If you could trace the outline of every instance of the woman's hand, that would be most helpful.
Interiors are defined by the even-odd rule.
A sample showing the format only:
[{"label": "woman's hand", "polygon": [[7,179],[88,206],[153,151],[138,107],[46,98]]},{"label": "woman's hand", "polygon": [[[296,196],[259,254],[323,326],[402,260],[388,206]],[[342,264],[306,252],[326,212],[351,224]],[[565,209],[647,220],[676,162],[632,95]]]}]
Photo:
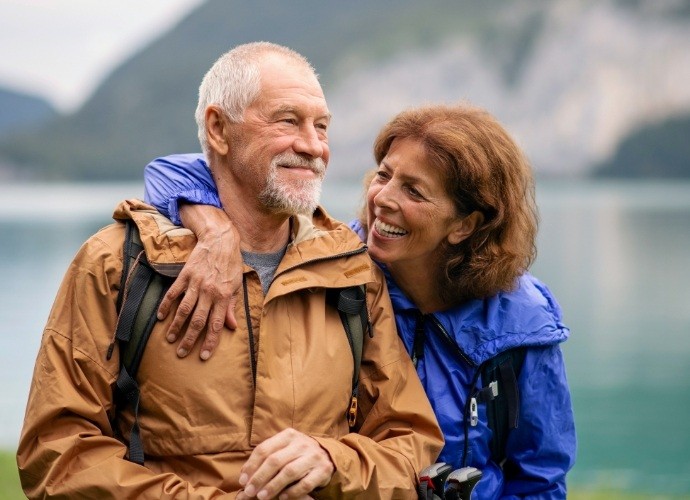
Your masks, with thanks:
[{"label": "woman's hand", "polygon": [[219,342],[224,322],[231,330],[238,326],[234,314],[236,295],[242,285],[242,261],[239,243],[239,235],[223,210],[211,206],[186,204],[180,207],[180,215],[184,225],[196,234],[198,241],[183,269],[164,297],[158,309],[158,319],[164,319],[168,315],[173,304],[178,297],[183,296],[166,336],[169,342],[174,343],[178,338],[185,324],[189,320],[185,333],[177,347],[178,357],[185,357],[192,349],[204,328],[208,325],[200,353],[201,360],[206,360],[211,356]]}]

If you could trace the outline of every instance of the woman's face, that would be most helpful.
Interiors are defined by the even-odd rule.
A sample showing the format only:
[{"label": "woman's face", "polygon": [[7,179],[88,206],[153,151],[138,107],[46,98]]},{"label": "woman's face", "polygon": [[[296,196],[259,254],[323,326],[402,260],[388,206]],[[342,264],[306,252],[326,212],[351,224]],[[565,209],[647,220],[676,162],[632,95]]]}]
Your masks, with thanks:
[{"label": "woman's face", "polygon": [[457,216],[452,200],[447,194],[441,174],[429,163],[422,143],[415,139],[403,138],[394,140],[371,182],[367,193],[368,239],[369,252],[373,259],[386,264],[392,271],[409,269],[430,271],[439,264],[438,259],[442,252],[442,245],[446,240],[455,245],[468,236],[463,227],[462,219]]}]

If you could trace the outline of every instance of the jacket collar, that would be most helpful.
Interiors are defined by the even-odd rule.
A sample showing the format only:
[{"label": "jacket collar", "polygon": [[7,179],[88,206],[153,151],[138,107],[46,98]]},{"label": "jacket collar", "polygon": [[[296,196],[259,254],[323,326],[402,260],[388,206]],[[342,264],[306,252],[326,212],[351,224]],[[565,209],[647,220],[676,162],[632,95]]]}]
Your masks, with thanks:
[{"label": "jacket collar", "polygon": [[[499,293],[489,298],[472,300],[450,309],[432,314],[467,356],[478,365],[500,353],[512,348],[526,346],[543,346],[561,343],[568,338],[570,331],[562,322],[562,315],[560,307],[546,286],[527,272],[519,278],[517,287],[511,291]],[[390,276],[384,269],[388,283],[391,298],[395,312],[410,321],[418,312],[417,308],[392,280]]]},{"label": "jacket collar", "polygon": [[[112,218],[120,221],[131,220],[137,225],[147,258],[152,267],[162,274],[169,276],[177,276],[187,260],[196,242],[194,234],[188,229],[175,225],[151,206],[137,199],[128,199],[121,202],[116,208]],[[285,256],[278,269],[277,273],[308,263],[331,258],[335,256],[363,252],[365,246],[347,226],[331,218],[322,207],[318,207],[312,217],[300,215],[292,217],[292,238]],[[368,280],[372,279],[372,265],[368,264],[367,271]]]}]

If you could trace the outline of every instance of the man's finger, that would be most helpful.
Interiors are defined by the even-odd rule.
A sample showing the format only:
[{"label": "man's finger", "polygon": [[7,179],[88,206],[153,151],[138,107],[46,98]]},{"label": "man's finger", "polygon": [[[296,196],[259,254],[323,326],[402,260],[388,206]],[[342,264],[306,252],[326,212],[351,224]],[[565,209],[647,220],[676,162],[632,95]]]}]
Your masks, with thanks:
[{"label": "man's finger", "polygon": [[308,494],[320,486],[325,477],[331,478],[320,471],[316,470],[310,470],[303,478],[293,484],[289,484],[280,493],[278,497],[280,500],[295,499],[303,500],[313,498]]},{"label": "man's finger", "polygon": [[291,461],[294,457],[288,448],[284,448],[266,456],[256,471],[252,474],[248,484],[245,487],[245,492],[250,496],[255,496],[264,491],[263,498],[273,498],[284,488],[293,481],[299,479],[296,475],[297,471],[291,467]]},{"label": "man's finger", "polygon": [[[277,452],[287,447],[290,442],[290,432],[295,433],[294,429],[286,429],[264,441],[253,450],[248,460],[242,467],[240,477],[240,484],[245,487],[245,490],[249,496],[255,496],[269,479],[275,475],[276,471],[271,474],[265,468],[262,476],[256,476],[257,472],[267,459]],[[275,466],[275,460],[270,465]]]},{"label": "man's finger", "polygon": [[282,492],[286,493],[288,498],[300,498],[315,489],[323,479],[323,474],[312,471],[312,464],[306,457],[293,455],[294,459],[284,464],[280,469],[258,492],[265,492],[265,498],[273,498],[279,495],[282,496]]}]

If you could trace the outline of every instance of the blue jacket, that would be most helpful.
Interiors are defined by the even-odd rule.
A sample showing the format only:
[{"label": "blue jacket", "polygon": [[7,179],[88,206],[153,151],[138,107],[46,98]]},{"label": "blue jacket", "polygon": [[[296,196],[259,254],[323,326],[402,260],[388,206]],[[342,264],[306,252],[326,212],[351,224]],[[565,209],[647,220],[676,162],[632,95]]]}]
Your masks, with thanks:
[{"label": "blue jacket", "polygon": [[[570,396],[560,344],[569,337],[569,329],[563,325],[560,307],[547,287],[530,274],[521,276],[517,289],[482,300],[473,300],[446,311],[426,315],[423,322],[425,334],[423,354],[417,365],[417,371],[443,431],[446,442],[439,459],[458,468],[463,462],[466,426],[469,438],[466,464],[480,469],[484,476],[475,489],[474,499],[531,498],[558,499],[566,497],[565,475],[574,463],[576,452],[576,437]],[[491,432],[487,425],[485,405],[479,405],[479,423],[475,426],[466,425],[465,408],[477,371],[482,363],[509,349],[521,346],[528,347],[518,381],[520,400],[519,426],[510,432],[506,445],[507,461],[503,469],[491,459],[489,447]],[[179,224],[177,204],[180,199],[220,207],[220,201],[203,157],[197,154],[171,156],[155,160],[146,167],[146,200]],[[412,354],[415,331],[421,313],[386,273],[399,334],[408,350]],[[441,328],[454,340],[462,354],[448,348]],[[353,221],[350,226],[364,239],[364,231],[358,221]],[[481,378],[475,388],[481,388]]]}]

